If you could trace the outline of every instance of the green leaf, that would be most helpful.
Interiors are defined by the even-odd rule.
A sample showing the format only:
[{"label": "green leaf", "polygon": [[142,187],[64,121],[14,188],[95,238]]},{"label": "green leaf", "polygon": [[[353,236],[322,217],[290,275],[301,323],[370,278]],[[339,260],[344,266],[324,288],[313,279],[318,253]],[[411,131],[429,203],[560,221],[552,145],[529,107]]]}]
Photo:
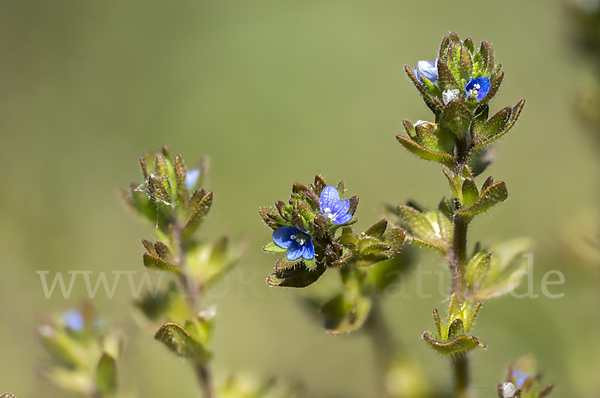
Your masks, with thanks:
[{"label": "green leaf", "polygon": [[482,128],[481,133],[483,139],[487,139],[494,136],[499,133],[504,129],[510,118],[512,111],[512,107],[505,107],[493,116],[484,124]]},{"label": "green leaf", "polygon": [[209,211],[212,204],[213,196],[212,191],[209,191],[200,201],[194,211],[192,215],[186,225],[182,231],[182,235],[184,239],[190,239],[193,233],[197,230],[208,214]]},{"label": "green leaf", "polygon": [[439,87],[426,78],[425,77],[421,77],[421,81],[422,85],[426,92],[432,96],[432,98],[439,98],[443,95]]},{"label": "green leaf", "polygon": [[480,282],[478,291],[473,294],[473,300],[484,300],[495,297],[499,297],[508,293],[517,286],[523,276],[523,272],[516,275],[520,278],[512,281],[514,286],[509,283],[516,271],[523,270],[527,267],[527,258],[523,255],[534,252],[533,242],[529,239],[523,238],[498,243],[491,246],[488,250],[493,254],[491,258],[489,270]]},{"label": "green leaf", "polygon": [[304,219],[310,220],[314,219],[315,214],[312,209],[308,203],[302,200],[298,200],[297,203],[297,207],[300,214]]},{"label": "green leaf", "polygon": [[460,89],[460,87],[450,69],[446,63],[440,57],[437,64],[438,74],[438,84],[442,92],[447,90]]},{"label": "green leaf", "polygon": [[371,307],[371,300],[364,296],[348,293],[342,294],[335,297],[321,308],[320,311],[325,317],[324,322],[326,331],[330,334],[334,335],[345,332],[350,332],[359,329],[365,322],[369,314]]},{"label": "green leaf", "polygon": [[399,228],[394,228],[390,230],[384,240],[391,246],[388,252],[389,257],[393,257],[400,249],[406,237],[406,231]]},{"label": "green leaf", "polygon": [[47,351],[51,354],[52,358],[61,364],[69,368],[75,368],[84,366],[84,362],[80,356],[74,348],[71,340],[67,338],[65,334],[52,329],[51,333],[48,332],[50,327],[48,324],[40,328],[40,333],[42,342]]},{"label": "green leaf", "polygon": [[185,183],[187,171],[183,160],[181,156],[179,155],[175,156],[174,168],[176,176],[177,188],[178,192],[183,192],[186,187]]},{"label": "green leaf", "polygon": [[446,251],[446,249],[438,245],[431,242],[420,239],[413,236],[407,236],[406,240],[410,243],[414,243],[421,247],[433,250],[438,252],[443,255],[445,255]]},{"label": "green leaf", "polygon": [[223,235],[213,244],[210,256],[208,260],[209,266],[210,268],[217,269],[222,268],[226,260],[227,249],[229,245],[229,238],[227,235]]},{"label": "green leaf", "polygon": [[492,255],[492,253],[484,251],[480,251],[474,255],[468,263],[466,267],[465,274],[465,278],[468,284],[472,286],[478,283],[485,274],[489,271]]},{"label": "green leaf", "polygon": [[201,365],[206,364],[210,359],[212,355],[210,351],[199,341],[180,325],[172,322],[167,322],[159,329],[155,335],[155,339],[161,342],[169,349],[179,357],[190,359]]},{"label": "green leaf", "polygon": [[[495,156],[493,151],[488,150],[488,148],[484,148],[483,150],[480,150],[471,155],[468,162],[472,170],[474,177],[478,176],[484,172],[487,168],[494,160]],[[486,190],[483,187],[482,190]]]},{"label": "green leaf", "polygon": [[462,201],[462,190],[460,184],[460,177],[458,176],[452,177],[449,172],[445,169],[443,169],[443,172],[447,179],[449,183],[451,191],[455,198],[457,198],[461,203]]},{"label": "green leaf", "polygon": [[413,140],[413,141],[417,139],[416,132],[414,125],[409,121],[407,120],[403,120],[403,125],[407,133],[411,140]]},{"label": "green leaf", "polygon": [[436,341],[429,332],[425,332],[422,336],[426,343],[440,354],[445,355],[450,355],[461,354],[478,347],[485,348],[487,347],[480,343],[476,337],[463,335],[457,337],[452,340],[445,342]]},{"label": "green leaf", "polygon": [[400,215],[407,225],[411,233],[417,237],[434,243],[437,241],[438,237],[434,227],[428,218],[422,213],[411,207],[404,205],[400,205],[398,208]]},{"label": "green leaf", "polygon": [[155,174],[160,177],[167,176],[168,176],[168,164],[167,160],[164,156],[160,154],[156,154],[155,159]]},{"label": "green leaf", "polygon": [[451,340],[459,336],[464,334],[464,325],[462,319],[456,319],[449,325],[448,330],[447,339]]},{"label": "green leaf", "polygon": [[278,214],[278,210],[273,208],[268,207],[264,207],[259,209],[259,213],[264,222],[271,228],[274,229],[278,228],[282,225],[286,223],[284,219]]},{"label": "green leaf", "polygon": [[168,261],[171,255],[170,251],[167,245],[162,242],[158,241],[154,244],[155,252],[160,258]]},{"label": "green leaf", "polygon": [[98,364],[96,374],[96,386],[101,393],[103,398],[111,397],[115,395],[117,386],[116,363],[113,357],[106,353],[103,353]]},{"label": "green leaf", "polygon": [[295,267],[297,265],[301,264],[303,260],[302,258],[299,258],[295,260],[288,260],[286,256],[284,256],[279,259],[276,263],[276,267],[275,267],[277,271],[280,271]]},{"label": "green leaf", "polygon": [[420,81],[416,77],[410,68],[406,64],[405,71],[415,86],[422,96],[426,104],[436,115],[440,113],[443,109],[443,105],[439,99],[429,94],[423,87]]},{"label": "green leaf", "polygon": [[470,79],[473,69],[473,64],[471,54],[466,46],[461,46],[460,61],[460,70],[461,78],[467,81]]},{"label": "green leaf", "polygon": [[480,49],[481,60],[483,68],[488,74],[492,73],[494,69],[494,55],[492,46],[487,41],[482,41]]},{"label": "green leaf", "polygon": [[436,326],[437,334],[440,339],[445,340],[447,336],[446,335],[446,330],[439,316],[439,313],[437,309],[433,309],[433,315]]},{"label": "green leaf", "polygon": [[362,268],[366,274],[364,282],[364,287],[365,291],[383,293],[386,287],[401,280],[400,283],[404,283],[402,281],[406,273],[413,264],[415,257],[415,251],[405,247],[402,251],[392,258],[384,261],[379,262],[368,267]]},{"label": "green leaf", "polygon": [[506,125],[504,129],[500,132],[477,145],[473,148],[471,153],[473,154],[482,149],[486,146],[492,143],[500,138],[505,134],[513,127],[517,120],[522,110],[526,100],[522,99],[512,110],[511,117],[509,121]]},{"label": "green leaf", "polygon": [[469,130],[471,123],[474,118],[474,114],[468,107],[466,104],[459,100],[452,100],[445,107],[442,117],[442,121],[449,129],[453,131],[457,138],[462,139],[464,138]]},{"label": "green leaf", "polygon": [[497,182],[488,187],[485,191],[483,191],[476,202],[469,208],[457,211],[457,213],[463,216],[472,217],[487,211],[492,207],[501,202],[505,201],[508,197],[508,192],[504,182]]},{"label": "green leaf", "polygon": [[281,253],[286,252],[290,249],[286,249],[282,248],[271,241],[266,245],[262,249],[266,252],[277,253]]},{"label": "green leaf", "polygon": [[469,36],[469,38],[465,39],[463,43],[463,45],[467,48],[471,55],[472,54],[474,53],[474,45],[472,40]]},{"label": "green leaf", "polygon": [[171,281],[168,287],[165,291],[158,291],[154,293],[150,291],[146,292],[141,298],[135,301],[135,305],[146,317],[152,321],[157,321],[164,318],[168,313],[175,299],[181,294],[178,285],[173,281]]},{"label": "green leaf", "polygon": [[368,246],[361,251],[361,256],[365,256],[374,255],[382,253],[386,253],[392,248],[388,245],[382,244],[374,244],[369,246]]},{"label": "green leaf", "polygon": [[300,267],[278,271],[270,275],[267,279],[267,283],[272,286],[302,288],[310,285],[317,281],[325,271],[327,267],[318,264],[314,270],[310,270],[305,267]]},{"label": "green leaf", "polygon": [[426,160],[433,161],[440,163],[450,168],[454,167],[455,160],[454,156],[450,155],[446,153],[439,152],[435,152],[427,149],[413,141],[405,137],[398,135],[396,138],[408,151],[421,158]]},{"label": "green leaf", "polygon": [[499,72],[496,76],[491,83],[490,88],[488,92],[484,98],[480,101],[480,104],[484,104],[489,103],[494,96],[495,96],[498,91],[501,84],[504,76],[504,72]]},{"label": "green leaf", "polygon": [[462,205],[465,207],[471,207],[479,197],[479,191],[473,179],[471,178],[466,178],[463,183],[462,188]]},{"label": "green leaf", "polygon": [[157,255],[154,245],[150,241],[143,239],[141,242],[148,252],[149,252],[154,255]]},{"label": "green leaf", "polygon": [[415,131],[417,138],[416,142],[417,142],[425,148],[431,151],[435,152],[446,153],[446,148],[442,144],[436,134],[437,130],[437,125],[428,122],[415,125]]},{"label": "green leaf", "polygon": [[150,253],[144,253],[143,258],[144,265],[148,268],[177,273],[180,273],[181,271],[180,267],[175,266],[164,260]]},{"label": "green leaf", "polygon": [[299,211],[295,209],[292,212],[292,222],[294,226],[298,229],[302,231],[306,231],[307,229],[307,223],[305,219],[301,216]]},{"label": "green leaf", "polygon": [[383,236],[387,227],[387,221],[386,219],[382,219],[364,232],[364,235],[374,238],[379,239]]},{"label": "green leaf", "polygon": [[478,302],[475,307],[467,324],[465,327],[465,332],[468,332],[473,325],[478,315],[482,305],[482,302]]},{"label": "green leaf", "polygon": [[489,105],[485,104],[477,108],[475,112],[475,116],[471,124],[470,130],[473,142],[474,145],[479,144],[482,140],[482,135],[483,127],[487,120],[489,112]]}]

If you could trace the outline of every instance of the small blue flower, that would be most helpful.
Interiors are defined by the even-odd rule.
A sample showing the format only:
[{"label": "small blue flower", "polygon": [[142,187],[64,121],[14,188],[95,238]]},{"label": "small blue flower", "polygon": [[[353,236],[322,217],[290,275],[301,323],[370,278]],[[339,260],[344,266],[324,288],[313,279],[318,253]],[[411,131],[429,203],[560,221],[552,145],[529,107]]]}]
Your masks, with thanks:
[{"label": "small blue flower", "polygon": [[340,196],[338,190],[333,186],[328,186],[323,189],[320,198],[320,209],[324,216],[330,219],[334,225],[340,225],[349,222],[352,218],[352,214],[349,214],[350,204],[348,199],[340,200]]},{"label": "small blue flower", "polygon": [[515,384],[517,388],[522,388],[523,385],[526,379],[531,376],[530,374],[515,369],[514,371],[513,369],[513,375],[512,375],[515,380]]},{"label": "small blue flower", "polygon": [[299,258],[303,258],[306,260],[312,260],[314,257],[314,247],[312,243],[310,235],[294,227],[282,227],[275,229],[272,236],[275,244],[284,249],[290,249],[286,256],[287,260],[292,261],[298,260]]},{"label": "small blue flower", "polygon": [[489,78],[484,76],[476,79],[471,79],[465,88],[465,94],[467,97],[474,96],[477,98],[477,101],[481,101],[488,93],[490,88],[490,82]]},{"label": "small blue flower", "polygon": [[194,169],[192,170],[191,170],[186,173],[185,182],[186,186],[188,189],[192,189],[196,183],[198,179],[200,173],[200,169]]},{"label": "small blue flower", "polygon": [[71,329],[75,331],[81,331],[84,326],[84,320],[82,315],[79,311],[71,310],[63,313],[63,320],[66,326]]},{"label": "small blue flower", "polygon": [[421,82],[421,77],[423,77],[435,84],[437,83],[438,75],[437,64],[438,58],[433,62],[420,60],[417,64],[417,69],[415,70],[415,74],[419,82]]}]

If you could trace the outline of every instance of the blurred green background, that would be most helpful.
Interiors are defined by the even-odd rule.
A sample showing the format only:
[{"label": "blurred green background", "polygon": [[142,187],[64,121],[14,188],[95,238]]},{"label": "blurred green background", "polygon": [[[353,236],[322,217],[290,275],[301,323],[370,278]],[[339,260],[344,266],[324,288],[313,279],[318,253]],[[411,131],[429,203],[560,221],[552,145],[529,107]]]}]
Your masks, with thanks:
[{"label": "blurred green background", "polygon": [[[71,297],[45,299],[37,271],[92,270],[96,271],[143,270],[141,238],[153,239],[153,228],[136,219],[119,200],[116,189],[141,180],[136,159],[146,150],[156,151],[165,144],[191,164],[203,155],[211,156],[210,189],[216,192],[212,215],[202,231],[207,239],[229,232],[236,237],[250,236],[250,245],[241,263],[209,301],[218,305],[215,372],[247,372],[303,382],[310,397],[368,397],[374,383],[370,345],[361,333],[331,338],[297,301],[310,292],[268,288],[264,281],[276,260],[259,249],[270,237],[256,210],[286,197],[293,182],[309,183],[318,172],[333,182],[343,178],[350,193],[360,195],[359,229],[376,222],[378,203],[400,204],[411,198],[430,207],[450,192],[438,167],[410,156],[394,139],[402,130],[402,120],[428,119],[431,115],[401,68],[435,58],[441,38],[451,32],[491,42],[507,76],[492,111],[528,99],[517,127],[497,147],[498,162],[485,173],[507,182],[511,198],[488,216],[478,219],[470,235],[484,241],[530,235],[537,243],[535,289],[539,299],[504,298],[487,303],[475,330],[489,348],[473,355],[473,379],[480,396],[491,397],[508,363],[529,352],[537,357],[548,381],[557,383],[556,397],[597,397],[600,366],[598,278],[561,254],[563,228],[598,205],[598,162],[589,138],[573,116],[571,99],[585,67],[570,48],[564,2],[550,0],[462,1],[91,1],[3,0],[0,5],[0,156],[3,174],[0,195],[0,392],[13,392],[18,398],[67,396],[42,379],[48,359],[37,338],[37,329],[46,314],[76,306],[86,295],[84,283],[76,283]],[[93,302],[108,320],[125,328],[128,339],[119,369],[122,389],[144,396],[198,397],[193,373],[132,320],[131,294],[126,283],[120,283],[112,300],[100,291]],[[438,357],[421,342],[420,333],[433,328],[431,309],[446,307],[438,293],[429,299],[416,298],[413,278],[408,278],[408,299],[386,300],[384,308],[396,337],[417,354],[432,386],[452,388],[450,361]],[[554,300],[541,296],[539,280],[548,269],[561,269],[567,283],[550,289],[566,295]],[[440,258],[427,256],[421,259],[424,270],[443,270]],[[327,275],[319,289],[336,288],[336,275]],[[425,278],[431,292],[437,293],[437,277]]]}]

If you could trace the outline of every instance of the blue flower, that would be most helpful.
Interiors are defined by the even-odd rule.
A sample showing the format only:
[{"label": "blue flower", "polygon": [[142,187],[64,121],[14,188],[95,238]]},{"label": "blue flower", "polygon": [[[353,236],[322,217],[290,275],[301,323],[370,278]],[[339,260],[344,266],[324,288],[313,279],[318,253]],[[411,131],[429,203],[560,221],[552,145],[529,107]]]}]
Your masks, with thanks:
[{"label": "blue flower", "polygon": [[197,169],[192,169],[194,170],[191,170],[186,173],[185,182],[186,187],[191,190],[195,185],[199,176],[201,170]]},{"label": "blue flower", "polygon": [[323,215],[331,220],[334,225],[340,225],[349,222],[352,218],[352,214],[349,214],[350,204],[348,199],[340,200],[340,196],[335,186],[328,186],[323,189],[320,198],[320,209]]},{"label": "blue flower", "polygon": [[477,101],[481,101],[488,93],[490,88],[490,81],[488,77],[481,77],[476,79],[471,79],[465,88],[465,94],[467,97],[474,96],[477,98]]},{"label": "blue flower", "polygon": [[298,260],[300,258],[307,260],[312,260],[314,257],[314,247],[312,243],[310,235],[294,227],[281,227],[274,230],[272,237],[275,244],[284,249],[290,249],[286,256],[287,260],[292,261]]},{"label": "blue flower", "polygon": [[415,70],[415,74],[419,82],[421,82],[421,77],[423,77],[435,84],[437,83],[438,75],[437,64],[438,58],[433,62],[420,60],[417,64],[417,69]]},{"label": "blue flower", "polygon": [[512,375],[515,380],[515,384],[517,388],[522,388],[523,385],[526,379],[531,376],[529,373],[524,372],[514,369]]},{"label": "blue flower", "polygon": [[79,311],[71,310],[63,313],[63,320],[66,326],[71,329],[75,331],[81,331],[84,326],[84,320],[82,315]]}]

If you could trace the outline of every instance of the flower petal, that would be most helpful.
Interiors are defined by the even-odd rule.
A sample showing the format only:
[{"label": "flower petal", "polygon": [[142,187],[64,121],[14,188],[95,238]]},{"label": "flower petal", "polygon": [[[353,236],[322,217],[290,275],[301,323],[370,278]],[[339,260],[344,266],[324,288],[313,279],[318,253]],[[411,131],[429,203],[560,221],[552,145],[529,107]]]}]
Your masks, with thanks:
[{"label": "flower petal", "polygon": [[291,249],[287,254],[286,257],[289,261],[293,261],[296,260],[301,257],[304,251],[304,246],[302,246],[294,245]]},{"label": "flower petal", "polygon": [[314,258],[314,247],[311,241],[309,239],[305,244],[303,248],[304,249],[303,252],[302,257],[307,260],[310,260]]},{"label": "flower petal", "polygon": [[417,70],[416,76],[420,83],[421,81],[421,77],[424,77],[436,85],[438,77],[437,62],[437,57],[435,62],[427,61],[419,61],[417,64]]},{"label": "flower petal", "polygon": [[478,100],[480,101],[487,95],[489,91],[491,86],[490,81],[488,77],[482,77],[474,80],[478,80],[481,87],[478,94]]},{"label": "flower petal", "polygon": [[185,184],[187,188],[191,190],[195,185],[197,181],[200,174],[200,170],[198,169],[194,169],[187,172],[185,178]]},{"label": "flower petal", "polygon": [[63,314],[63,319],[66,326],[73,330],[77,331],[81,331],[84,327],[84,323],[83,315],[78,311],[74,310],[70,310]]},{"label": "flower petal", "polygon": [[333,186],[328,186],[323,189],[321,194],[319,203],[321,211],[324,212],[324,209],[332,209],[335,204],[340,201],[340,197],[337,189]]},{"label": "flower petal", "polygon": [[333,207],[332,212],[332,213],[336,215],[337,217],[338,218],[344,215],[348,212],[350,208],[350,204],[348,199],[345,199],[340,201]]},{"label": "flower petal", "polygon": [[484,76],[476,79],[471,79],[465,88],[465,94],[467,97],[471,94],[469,92],[472,90],[477,90],[477,100],[480,101],[486,96],[489,91],[490,87],[490,82],[489,78]]},{"label": "flower petal", "polygon": [[337,220],[332,223],[335,225],[339,225],[344,224],[348,222],[352,219],[353,216],[350,214],[345,214],[337,219]]},{"label": "flower petal", "polygon": [[282,248],[287,249],[291,248],[293,243],[296,242],[290,238],[291,235],[299,231],[295,228],[287,227],[281,227],[273,231],[272,238],[276,245]]}]

